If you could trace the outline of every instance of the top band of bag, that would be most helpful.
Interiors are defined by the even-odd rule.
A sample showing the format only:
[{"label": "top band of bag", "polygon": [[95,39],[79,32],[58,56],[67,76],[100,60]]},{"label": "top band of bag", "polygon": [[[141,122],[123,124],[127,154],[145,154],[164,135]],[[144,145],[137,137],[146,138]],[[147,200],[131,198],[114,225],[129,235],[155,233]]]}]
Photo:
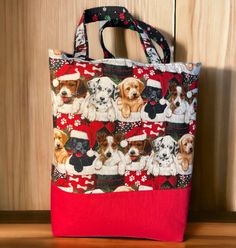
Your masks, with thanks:
[{"label": "top band of bag", "polygon": [[[158,63],[170,63],[171,55],[170,48],[168,43],[166,39],[158,30],[147,24],[141,21],[137,20],[135,20],[137,26],[139,31],[143,32],[143,31],[147,34],[150,39],[157,43],[160,48],[161,48],[163,52],[163,56],[161,57],[157,51],[157,57],[156,55],[153,62]],[[123,23],[125,22],[116,21],[110,20],[112,21],[108,21],[100,28],[99,33],[100,42],[103,50],[104,56],[104,58],[115,58],[115,57],[106,47],[104,43],[103,34],[104,29],[108,27],[119,27],[134,30],[133,24],[129,22]],[[152,49],[150,47],[147,51],[148,53],[152,53]]]},{"label": "top band of bag", "polygon": [[102,21],[115,21],[124,23],[124,26],[128,25],[132,27],[134,31],[138,32],[145,54],[149,63],[153,63],[160,57],[157,52],[146,32],[144,32],[140,26],[138,27],[135,20],[131,15],[126,8],[117,6],[106,6],[104,7],[99,7],[85,10],[77,27],[75,36],[74,49],[74,57],[85,60],[91,60],[89,57],[89,48],[87,35],[86,24],[93,22]]}]

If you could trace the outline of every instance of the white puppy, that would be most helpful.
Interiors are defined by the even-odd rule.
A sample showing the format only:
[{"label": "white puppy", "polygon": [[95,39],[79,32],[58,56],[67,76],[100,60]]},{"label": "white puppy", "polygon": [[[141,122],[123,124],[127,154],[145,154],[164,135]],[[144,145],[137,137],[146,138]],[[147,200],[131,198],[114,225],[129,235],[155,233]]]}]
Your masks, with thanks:
[{"label": "white puppy", "polygon": [[117,98],[118,94],[118,89],[116,85],[110,78],[106,77],[100,77],[92,79],[88,82],[88,86],[91,93],[91,95],[87,97],[81,107],[81,111],[82,115],[90,121],[98,120],[99,121],[114,121],[116,118],[117,108],[114,100]]},{"label": "white puppy", "polygon": [[177,161],[176,156],[178,152],[178,146],[177,142],[170,136],[168,135],[166,136],[160,137],[154,140],[153,143],[153,151],[148,162],[148,171],[155,176],[160,175],[168,176],[172,175],[175,176],[177,172]]}]

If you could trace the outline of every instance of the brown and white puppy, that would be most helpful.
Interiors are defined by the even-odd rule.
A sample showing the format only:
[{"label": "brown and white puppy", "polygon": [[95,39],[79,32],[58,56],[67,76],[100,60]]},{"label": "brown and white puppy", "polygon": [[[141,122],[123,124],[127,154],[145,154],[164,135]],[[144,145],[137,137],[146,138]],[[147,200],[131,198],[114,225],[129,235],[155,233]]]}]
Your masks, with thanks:
[{"label": "brown and white puppy", "polygon": [[118,172],[121,173],[121,170],[124,173],[125,162],[123,153],[121,151],[120,143],[123,138],[122,134],[120,134],[108,135],[104,133],[101,133],[97,135],[97,139],[99,147],[98,152],[98,156],[96,160],[94,161],[95,169],[99,170],[104,166],[118,166]]},{"label": "brown and white puppy", "polygon": [[64,147],[65,143],[67,142],[68,138],[67,134],[63,132],[63,131],[56,128],[54,128],[54,153],[55,161],[59,164],[65,164],[66,161],[69,156],[69,155],[65,148]]},{"label": "brown and white puppy", "polygon": [[85,97],[87,92],[87,89],[84,82],[80,80],[59,80],[59,85],[56,87],[55,92],[57,93],[55,94],[60,96],[63,103],[71,103],[74,101],[75,97],[82,98],[80,97]]},{"label": "brown and white puppy", "polygon": [[58,85],[55,89],[55,94],[52,90],[53,115],[54,114],[55,116],[57,112],[64,113],[77,113],[80,111],[81,105],[87,93],[87,86],[86,88],[85,82],[79,79],[77,80],[58,80]]},{"label": "brown and white puppy", "polygon": [[167,118],[169,118],[170,123],[171,122],[184,123],[189,123],[189,118],[188,103],[186,100],[186,90],[184,86],[180,86],[176,84],[174,84],[170,86],[170,93],[171,95],[169,101],[169,105],[165,110]]},{"label": "brown and white puppy", "polygon": [[152,149],[150,141],[146,139],[147,140],[133,141],[128,141],[128,144],[125,149],[126,169],[129,170],[140,170],[144,169],[146,165],[146,161],[147,157],[151,154]]},{"label": "brown and white puppy", "polygon": [[141,111],[141,109],[144,103],[141,94],[144,89],[144,85],[141,81],[137,79],[132,77],[129,77],[125,79],[118,85],[120,93],[120,96],[117,101],[118,108],[121,112],[122,116],[125,118],[129,118],[131,114],[131,112],[137,112]]},{"label": "brown and white puppy", "polygon": [[194,136],[190,134],[185,134],[180,138],[178,142],[179,148],[179,153],[177,157],[178,161],[179,160],[181,167],[181,169],[185,172],[187,172],[189,170],[189,166],[192,165],[193,161],[194,142]]}]

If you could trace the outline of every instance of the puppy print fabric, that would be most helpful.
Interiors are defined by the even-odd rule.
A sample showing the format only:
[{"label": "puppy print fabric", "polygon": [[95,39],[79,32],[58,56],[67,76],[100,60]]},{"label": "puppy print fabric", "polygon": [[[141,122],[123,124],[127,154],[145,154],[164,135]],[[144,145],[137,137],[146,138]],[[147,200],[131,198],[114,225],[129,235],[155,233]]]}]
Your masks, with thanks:
[{"label": "puppy print fabric", "polygon": [[[54,158],[52,168],[52,182],[61,190],[72,193],[99,193],[129,191],[175,189],[190,187],[193,168],[194,138],[196,131],[196,118],[198,85],[198,66],[193,64],[191,71],[188,65],[144,65],[132,62],[122,64],[113,62],[85,61],[65,59],[66,55],[57,51],[50,51],[50,69],[53,123],[54,127]],[[122,75],[128,74],[125,78],[106,73],[108,67],[110,72],[126,68]],[[147,52],[152,53],[152,49]]]}]

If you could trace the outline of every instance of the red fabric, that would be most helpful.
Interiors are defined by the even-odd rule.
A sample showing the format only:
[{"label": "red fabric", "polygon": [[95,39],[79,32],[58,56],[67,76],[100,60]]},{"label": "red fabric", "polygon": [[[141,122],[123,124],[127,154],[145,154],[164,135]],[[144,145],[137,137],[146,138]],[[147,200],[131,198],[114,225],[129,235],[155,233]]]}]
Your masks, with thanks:
[{"label": "red fabric", "polygon": [[143,171],[126,171],[125,174],[125,185],[128,186],[132,187],[135,186],[138,188],[141,185],[148,186],[152,186],[152,180],[150,174],[148,175],[147,171],[145,170],[141,170]]},{"label": "red fabric", "polygon": [[58,113],[57,116],[56,123],[56,127],[61,130],[68,129],[68,131],[75,130],[77,130],[80,125],[85,122],[83,118],[82,120],[81,114],[72,114]]},{"label": "red fabric", "polygon": [[93,196],[85,194],[75,194],[64,192],[52,184],[51,193],[51,216],[53,236],[60,236],[99,237],[105,236],[108,237],[122,237],[144,238],[167,241],[182,241],[186,224],[188,209],[188,201],[190,192],[190,188],[178,189],[129,192],[121,192],[101,194],[93,194]]}]

